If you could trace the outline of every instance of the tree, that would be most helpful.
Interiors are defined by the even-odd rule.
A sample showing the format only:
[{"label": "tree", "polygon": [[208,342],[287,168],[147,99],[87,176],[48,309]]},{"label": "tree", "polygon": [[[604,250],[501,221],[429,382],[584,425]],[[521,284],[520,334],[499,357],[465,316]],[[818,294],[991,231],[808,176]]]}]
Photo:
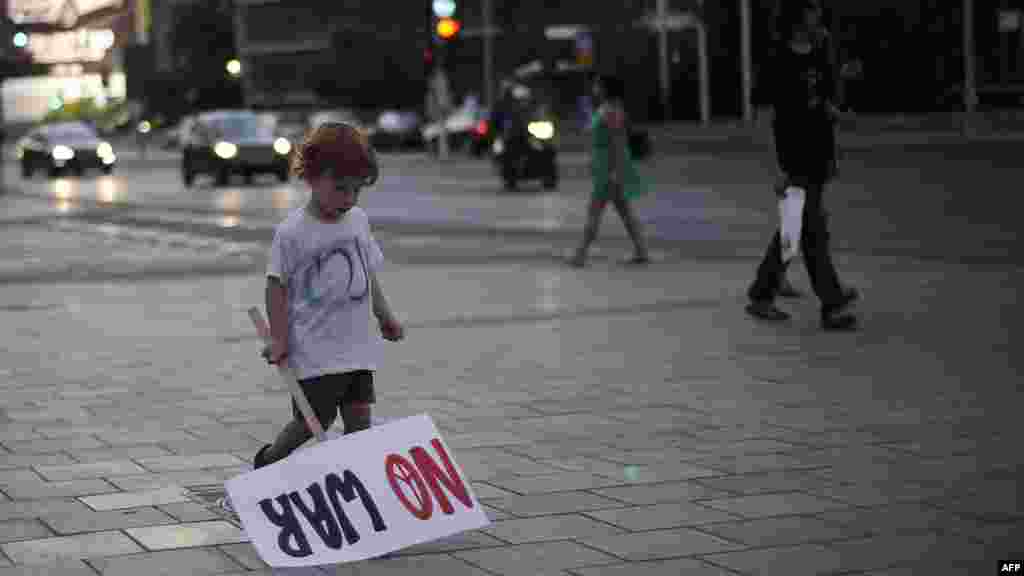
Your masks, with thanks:
[{"label": "tree", "polygon": [[183,83],[176,92],[181,92],[183,96],[194,89],[196,96],[193,107],[203,109],[240,106],[243,102],[241,85],[238,79],[228,75],[225,66],[228,61],[237,57],[232,12],[229,2],[199,2],[174,7],[171,37],[172,52],[177,79]]}]

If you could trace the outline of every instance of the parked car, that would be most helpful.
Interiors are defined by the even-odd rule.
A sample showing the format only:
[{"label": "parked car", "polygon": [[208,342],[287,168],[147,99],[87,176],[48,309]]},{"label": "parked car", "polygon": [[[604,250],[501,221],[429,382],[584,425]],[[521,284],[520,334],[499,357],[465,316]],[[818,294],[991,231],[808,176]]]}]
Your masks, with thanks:
[{"label": "parked car", "polygon": [[403,150],[420,148],[423,144],[423,140],[421,132],[422,120],[416,112],[393,110],[386,110],[379,115],[375,124],[367,129],[370,139],[374,147],[380,150],[395,149]]},{"label": "parked car", "polygon": [[185,115],[178,123],[167,128],[163,131],[159,139],[160,145],[163,149],[174,150],[181,150],[191,130],[195,117],[191,115]]},{"label": "parked car", "polygon": [[101,138],[91,126],[82,122],[63,122],[38,126],[19,140],[16,146],[16,154],[20,164],[22,177],[29,178],[38,170],[45,170],[52,178],[68,170],[79,176],[89,169],[98,169],[107,174],[111,174],[115,167],[117,159],[111,144]]},{"label": "parked car", "polygon": [[249,184],[255,175],[261,173],[275,174],[283,183],[289,179],[289,163],[292,152],[292,143],[286,138],[278,134],[273,116],[257,113],[247,110],[220,110],[201,114],[196,117],[183,150],[181,169],[184,183],[190,187],[197,175],[208,174],[215,177],[218,185],[227,185],[232,174],[241,174]]},{"label": "parked car", "polygon": [[[463,105],[448,116],[445,125],[450,150],[465,150],[476,156],[480,156],[490,149],[495,137],[489,109],[468,105]],[[436,154],[439,150],[441,124],[438,120],[424,126],[422,132],[423,140],[429,151]]]},{"label": "parked car", "polygon": [[470,139],[470,152],[473,156],[480,157],[492,149],[494,140],[497,137],[491,110],[484,108],[479,111],[477,122]]},{"label": "parked car", "polygon": [[312,130],[324,123],[329,122],[342,122],[362,126],[362,123],[354,110],[346,108],[336,108],[332,109],[327,109],[319,110],[311,114],[307,120],[307,129]]}]

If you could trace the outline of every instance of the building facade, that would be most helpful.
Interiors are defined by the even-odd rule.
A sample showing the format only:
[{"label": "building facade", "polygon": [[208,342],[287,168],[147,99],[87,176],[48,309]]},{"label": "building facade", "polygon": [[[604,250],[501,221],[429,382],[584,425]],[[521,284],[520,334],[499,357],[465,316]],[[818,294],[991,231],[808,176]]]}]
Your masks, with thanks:
[{"label": "building facade", "polygon": [[[336,0],[235,0],[236,32],[244,70],[247,99],[254,106],[308,105],[325,100],[357,107],[422,107],[425,97],[424,53],[431,45],[430,0]],[[833,2],[825,3],[841,61],[859,62],[861,74],[847,83],[848,103],[866,112],[920,112],[955,109],[962,103],[963,53],[963,1],[937,0]],[[524,64],[538,60],[553,68],[576,60],[576,40],[550,31],[570,27],[588,30],[592,39],[593,70],[614,71],[627,80],[629,112],[640,121],[666,120],[661,101],[658,34],[648,22],[660,0],[617,2],[563,0],[559,2],[491,0],[493,25],[497,30],[493,43],[493,77],[496,81]],[[695,0],[665,0],[668,13],[699,13],[707,31],[711,112],[714,117],[740,117],[743,109],[741,55],[741,0],[714,2]],[[1016,0],[974,0],[979,94],[1018,94],[1024,79],[1024,45],[1019,27],[1010,26]],[[484,0],[457,0],[457,16],[464,28],[446,50],[446,65],[455,95],[484,94]],[[699,118],[699,67],[697,35],[693,27],[667,31],[670,120]],[[750,0],[754,102],[770,79],[758,73],[770,48],[775,0]],[[577,87],[581,94],[588,87],[582,81]]]},{"label": "building facade", "polygon": [[[19,34],[25,44],[18,49],[17,62],[3,82],[2,103],[5,123],[28,123],[40,120],[48,111],[66,101],[94,98],[98,101],[123,98],[127,91],[125,68],[125,54],[138,44],[145,25],[144,11],[149,4],[144,0],[90,0],[86,2],[69,2],[58,0],[2,0],[0,8],[8,21],[7,35]],[[7,46],[12,46],[13,37],[3,39]]]},{"label": "building facade", "polygon": [[427,38],[426,22],[423,11],[409,9],[413,3],[406,0],[378,0],[371,2],[344,0],[325,2],[318,0],[291,0],[285,1],[235,0],[236,33],[247,101],[252,106],[280,106],[312,104],[328,95],[346,94],[345,103],[354,106],[407,106],[421,104],[423,80],[422,60]]}]

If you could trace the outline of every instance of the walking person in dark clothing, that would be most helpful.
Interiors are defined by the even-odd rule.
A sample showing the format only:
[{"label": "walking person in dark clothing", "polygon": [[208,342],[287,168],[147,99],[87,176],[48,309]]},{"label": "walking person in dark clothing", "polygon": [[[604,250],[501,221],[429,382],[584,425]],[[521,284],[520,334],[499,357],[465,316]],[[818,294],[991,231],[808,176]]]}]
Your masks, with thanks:
[{"label": "walking person in dark clothing", "polygon": [[[821,303],[821,326],[827,330],[848,330],[856,327],[857,319],[847,308],[860,296],[855,289],[842,287],[832,261],[826,213],[823,204],[824,188],[835,172],[835,139],[834,124],[839,114],[835,104],[836,71],[831,56],[830,38],[821,23],[821,6],[819,0],[781,0],[778,43],[770,77],[774,115],[773,128],[777,158],[784,180],[777,191],[793,185],[805,190],[805,202],[802,215],[800,248],[814,291]],[[763,320],[786,321],[790,316],[776,307],[774,302],[785,274],[780,235],[776,232],[758,269],[756,279],[747,292],[751,303],[745,308],[750,315]]]}]

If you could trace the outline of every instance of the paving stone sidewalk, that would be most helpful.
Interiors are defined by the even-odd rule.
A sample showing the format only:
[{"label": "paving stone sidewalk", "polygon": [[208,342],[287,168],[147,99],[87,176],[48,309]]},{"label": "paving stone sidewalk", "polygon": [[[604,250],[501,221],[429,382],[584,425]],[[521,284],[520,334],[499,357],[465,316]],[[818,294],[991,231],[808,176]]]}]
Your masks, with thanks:
[{"label": "paving stone sidewalk", "polygon": [[[821,334],[813,301],[794,303],[794,323],[783,327],[753,324],[742,313],[743,291],[753,271],[754,261],[663,262],[646,269],[626,269],[601,261],[582,271],[535,263],[462,266],[388,266],[380,275],[391,300],[408,325],[408,340],[389,346],[389,359],[379,373],[378,417],[391,418],[428,412],[439,425],[494,523],[485,529],[404,550],[395,558],[300,572],[366,576],[395,574],[607,576],[611,575],[836,574],[993,574],[998,560],[1024,557],[1024,508],[1020,503],[1019,386],[1020,290],[1024,273],[1017,269],[839,256],[844,278],[864,290],[864,330],[854,334]],[[192,495],[248,469],[251,456],[288,419],[287,392],[261,359],[244,309],[263,300],[259,276],[203,277],[159,281],[9,285],[0,292],[0,389],[0,575],[283,574],[262,564],[242,531],[196,502]]]}]

